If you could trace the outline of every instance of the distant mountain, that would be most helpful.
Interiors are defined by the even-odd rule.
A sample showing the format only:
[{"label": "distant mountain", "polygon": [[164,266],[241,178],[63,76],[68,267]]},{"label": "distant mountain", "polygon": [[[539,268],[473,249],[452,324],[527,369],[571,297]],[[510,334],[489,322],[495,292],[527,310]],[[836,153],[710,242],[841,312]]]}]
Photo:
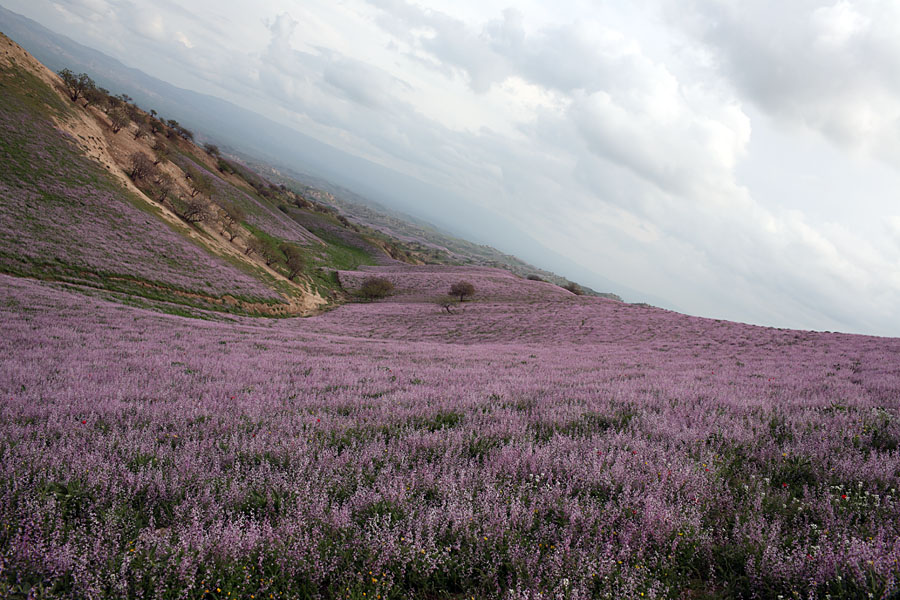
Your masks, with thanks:
[{"label": "distant mountain", "polygon": [[564,273],[573,280],[586,281],[592,285],[632,300],[647,300],[658,305],[662,302],[590,272],[570,259],[551,250],[501,217],[492,215],[471,201],[417,179],[345,152],[266,117],[216,97],[177,87],[132,68],[109,56],[52,31],[32,20],[0,7],[0,29],[54,71],[65,68],[90,74],[99,84],[115,93],[126,93],[145,109],[154,109],[166,118],[174,119],[219,143],[294,173],[301,173],[317,181],[324,179],[349,190],[361,197],[394,210],[436,223],[456,237],[462,237],[501,248],[512,249],[524,259]]}]

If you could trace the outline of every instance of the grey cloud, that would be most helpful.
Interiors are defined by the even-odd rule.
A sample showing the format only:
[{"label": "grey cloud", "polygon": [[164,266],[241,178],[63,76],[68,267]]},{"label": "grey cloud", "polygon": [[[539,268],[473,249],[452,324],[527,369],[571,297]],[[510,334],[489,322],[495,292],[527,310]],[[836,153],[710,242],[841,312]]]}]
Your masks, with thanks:
[{"label": "grey cloud", "polygon": [[695,0],[689,3],[679,1],[671,3],[668,17],[685,31],[706,45],[720,72],[744,95],[765,111],[779,119],[818,131],[840,145],[864,150],[895,164],[900,160],[900,49],[900,4],[892,0],[780,2],[773,0],[754,2],[723,3],[712,0]]}]

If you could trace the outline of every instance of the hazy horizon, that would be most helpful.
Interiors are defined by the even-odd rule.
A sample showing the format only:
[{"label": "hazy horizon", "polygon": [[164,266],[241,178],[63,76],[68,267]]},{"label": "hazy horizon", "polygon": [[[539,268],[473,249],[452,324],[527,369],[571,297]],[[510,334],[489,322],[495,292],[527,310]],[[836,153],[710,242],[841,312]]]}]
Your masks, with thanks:
[{"label": "hazy horizon", "polygon": [[103,0],[42,3],[2,0],[3,6],[174,85],[226,99],[348,152],[436,187],[444,200],[422,209],[439,227],[459,218],[449,198],[466,199],[473,220],[505,241],[494,246],[552,270],[504,232],[505,223],[585,268],[584,284],[606,291],[596,281],[610,279],[692,314],[768,325],[900,336],[900,83],[893,75],[900,66],[900,6],[886,1],[728,4],[707,0],[682,3],[648,0],[624,8],[611,4],[518,2],[516,10],[498,2],[421,4],[389,0],[293,3],[267,0],[254,7],[232,2],[150,3]]}]

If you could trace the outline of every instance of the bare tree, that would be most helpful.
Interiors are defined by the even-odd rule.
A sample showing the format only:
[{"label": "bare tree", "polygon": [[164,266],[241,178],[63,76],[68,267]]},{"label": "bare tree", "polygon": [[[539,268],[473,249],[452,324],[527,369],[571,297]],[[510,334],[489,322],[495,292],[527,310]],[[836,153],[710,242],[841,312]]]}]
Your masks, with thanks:
[{"label": "bare tree", "polygon": [[210,143],[206,143],[202,146],[206,152],[212,156],[217,157],[220,155],[220,151],[217,145]]},{"label": "bare tree", "polygon": [[167,173],[160,173],[155,181],[156,185],[156,200],[161,203],[164,202],[175,187],[175,181],[173,177]]},{"label": "bare tree", "polygon": [[229,202],[220,205],[220,206],[224,212],[224,218],[227,224],[238,224],[242,222],[246,219],[246,215],[243,209],[235,203]]},{"label": "bare tree", "polygon": [[443,296],[437,299],[437,304],[449,314],[455,314],[452,309],[456,306],[457,302],[456,298],[452,296]]},{"label": "bare tree", "polygon": [[130,170],[129,175],[131,179],[136,181],[145,177],[154,175],[156,170],[153,160],[146,154],[140,151],[136,151],[129,156]]},{"label": "bare tree", "polygon": [[151,133],[150,125],[145,121],[138,121],[138,127],[134,134],[134,139],[138,139],[142,137],[149,136]]},{"label": "bare tree", "polygon": [[[238,236],[240,232],[240,224],[236,223],[226,222],[223,228],[223,234],[227,237],[229,242],[233,242]],[[249,251],[247,254],[250,255]]]},{"label": "bare tree", "polygon": [[95,87],[95,83],[86,73],[81,73],[77,75],[67,68],[58,72],[64,84],[71,100],[75,102],[84,95],[86,91]]},{"label": "bare tree", "polygon": [[474,285],[466,281],[460,281],[453,284],[450,289],[450,295],[458,297],[460,302],[464,301],[466,297],[474,295],[475,291]]},{"label": "bare tree", "polygon": [[224,224],[223,229],[223,234],[227,237],[229,241],[233,241],[240,234],[240,223],[244,221],[246,217],[245,213],[241,207],[231,202],[219,204],[224,214],[223,217]]},{"label": "bare tree", "polygon": [[129,124],[130,120],[125,111],[121,107],[117,107],[109,111],[109,115],[111,123],[111,126],[113,133],[118,133],[121,129]]},{"label": "bare tree", "polygon": [[206,201],[201,198],[196,198],[192,197],[186,201],[185,201],[181,216],[190,223],[197,223],[205,221],[209,218],[210,214],[208,204]]}]

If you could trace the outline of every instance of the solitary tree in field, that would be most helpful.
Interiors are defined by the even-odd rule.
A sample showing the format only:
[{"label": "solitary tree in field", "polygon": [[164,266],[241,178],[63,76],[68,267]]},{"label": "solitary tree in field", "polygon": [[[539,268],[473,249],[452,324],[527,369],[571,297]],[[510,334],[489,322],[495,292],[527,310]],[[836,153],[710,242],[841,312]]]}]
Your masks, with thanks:
[{"label": "solitary tree in field", "polygon": [[210,143],[205,143],[203,146],[205,151],[212,156],[217,157],[220,155],[220,151],[217,145]]},{"label": "solitary tree in field", "polygon": [[465,298],[474,295],[475,291],[474,285],[466,281],[460,281],[453,284],[450,289],[450,295],[458,297],[460,302],[465,301]]},{"label": "solitary tree in field", "polygon": [[75,102],[80,98],[84,96],[85,92],[90,89],[95,88],[95,83],[87,74],[83,73],[77,75],[67,68],[60,70],[59,75],[62,79],[71,100]]},{"label": "solitary tree in field", "polygon": [[386,278],[373,276],[365,279],[362,284],[358,292],[361,297],[371,300],[385,297],[391,294],[394,290],[394,286],[392,282]]},{"label": "solitary tree in field", "polygon": [[131,179],[136,181],[145,177],[153,175],[156,169],[153,160],[146,154],[140,151],[136,151],[130,155],[129,159],[130,169],[129,175]]},{"label": "solitary tree in field", "polygon": [[121,129],[129,124],[130,120],[126,112],[122,108],[118,107],[113,109],[108,113],[111,122],[111,126],[113,133],[118,133]]}]

